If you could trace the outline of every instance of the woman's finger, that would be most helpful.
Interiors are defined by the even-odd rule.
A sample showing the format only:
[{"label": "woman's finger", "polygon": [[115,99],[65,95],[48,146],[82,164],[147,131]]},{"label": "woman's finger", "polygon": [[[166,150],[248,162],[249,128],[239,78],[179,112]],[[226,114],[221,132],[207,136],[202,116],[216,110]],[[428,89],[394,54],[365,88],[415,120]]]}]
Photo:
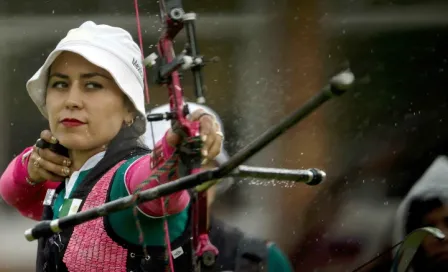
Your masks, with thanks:
[{"label": "woman's finger", "polygon": [[42,177],[40,176],[39,172],[40,164],[39,164],[41,159],[39,155],[34,151],[30,154],[27,169],[28,169],[28,173],[29,177],[34,181],[32,182],[38,183],[44,181]]},{"label": "woman's finger", "polygon": [[216,156],[218,156],[221,151],[222,145],[222,137],[216,134],[213,136],[214,140],[208,152],[209,153],[208,158],[210,160],[212,160],[216,158]]},{"label": "woman's finger", "polygon": [[190,113],[189,118],[191,121],[197,121],[204,115],[209,114],[207,113],[202,109],[198,109],[194,111],[195,112]]},{"label": "woman's finger", "polygon": [[219,124],[214,120],[213,119],[212,128],[211,130],[210,128],[210,132],[207,137],[207,141],[205,142],[204,147],[207,151],[207,155],[205,156],[207,160],[213,160],[221,151],[223,139],[223,136],[221,132],[221,128]]},{"label": "woman's finger", "polygon": [[42,174],[45,173],[40,170],[43,170],[50,173],[49,174],[58,176],[65,177],[70,175],[70,170],[68,167],[60,165],[55,164],[46,160],[38,155],[37,154],[36,152],[32,152],[32,153],[30,157],[31,169],[29,169],[29,171],[30,177],[34,180],[41,180],[48,176],[46,173],[43,177]]},{"label": "woman's finger", "polygon": [[38,168],[40,168],[59,176],[65,177],[69,176],[70,172],[70,169],[67,167],[62,165],[58,165],[46,160],[41,157],[41,159],[38,163],[40,167]]},{"label": "woman's finger", "polygon": [[34,147],[38,155],[47,161],[51,162],[57,165],[70,167],[71,163],[70,159],[64,156],[58,154],[54,152],[49,149],[43,149],[36,147]]},{"label": "woman's finger", "polygon": [[36,151],[34,150],[30,155],[29,164],[31,164],[34,168],[31,169],[36,169],[40,167],[40,162],[42,158],[38,155]]},{"label": "woman's finger", "polygon": [[200,131],[202,142],[203,140],[202,155],[207,158],[209,157],[209,156],[208,152],[211,147],[212,146],[215,139],[214,134],[214,124],[215,122],[213,118],[209,115],[204,115],[199,119],[200,123]]},{"label": "woman's finger", "polygon": [[212,160],[219,154],[221,150],[222,140],[222,133],[220,136],[220,125],[216,122],[216,118],[212,115],[201,109],[199,109],[190,114],[190,120],[196,121],[200,121],[200,133],[203,144],[202,151],[202,155],[204,158],[203,164],[210,160]]},{"label": "woman's finger", "polygon": [[51,131],[47,130],[43,130],[40,135],[40,138],[50,143],[54,144],[58,143],[57,139],[52,135]]},{"label": "woman's finger", "polygon": [[53,181],[57,182],[62,181],[66,178],[65,177],[57,175],[54,174],[42,168],[38,168],[37,171],[40,177],[45,181]]},{"label": "woman's finger", "polygon": [[212,157],[213,159],[221,153],[221,151],[224,139],[224,136],[221,130],[221,126],[215,119],[214,124],[214,139],[215,137],[213,144],[211,148]]}]

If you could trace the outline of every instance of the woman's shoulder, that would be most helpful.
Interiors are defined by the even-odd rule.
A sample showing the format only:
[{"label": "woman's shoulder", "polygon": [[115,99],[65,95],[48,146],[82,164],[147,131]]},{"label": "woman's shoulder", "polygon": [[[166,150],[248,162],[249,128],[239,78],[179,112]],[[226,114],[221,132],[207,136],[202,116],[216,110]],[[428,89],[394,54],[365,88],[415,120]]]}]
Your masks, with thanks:
[{"label": "woman's shoulder", "polygon": [[114,174],[111,183],[110,197],[113,200],[117,198],[129,195],[129,181],[136,178],[136,176],[145,175],[150,172],[148,163],[149,165],[150,157],[148,153],[143,155],[137,155],[120,162],[121,164]]},{"label": "woman's shoulder", "polygon": [[[146,172],[147,171],[149,172],[150,166],[151,156],[150,158],[149,152],[148,154],[138,155],[132,157],[125,160],[117,170],[114,177],[115,180],[118,179],[122,181],[126,179],[128,176],[133,174],[137,170]],[[147,170],[145,170],[146,167]]]}]

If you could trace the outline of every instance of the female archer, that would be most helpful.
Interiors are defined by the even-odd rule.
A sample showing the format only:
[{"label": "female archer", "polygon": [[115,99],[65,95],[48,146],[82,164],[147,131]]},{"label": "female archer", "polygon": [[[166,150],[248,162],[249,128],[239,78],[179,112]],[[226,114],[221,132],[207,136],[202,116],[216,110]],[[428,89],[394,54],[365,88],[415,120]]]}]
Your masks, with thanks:
[{"label": "female archer", "polygon": [[[177,178],[176,171],[157,171],[163,164],[172,163],[172,169],[177,170],[177,162],[170,161],[180,138],[169,128],[151,153],[142,140],[146,129],[146,124],[143,94],[143,75],[140,50],[128,32],[120,28],[96,24],[89,21],[69,31],[66,37],[60,41],[43,65],[27,83],[28,93],[43,115],[48,119],[50,130],[41,134],[42,139],[66,148],[68,156],[58,155],[50,150],[36,147],[28,147],[10,163],[0,180],[0,195],[8,204],[13,206],[23,215],[36,220],[46,220],[60,218],[132,194],[137,190],[150,188]],[[188,222],[191,198],[186,190],[168,196],[163,204],[159,199],[139,205],[135,216],[131,208],[88,222],[39,241],[36,271],[165,271],[169,268],[179,271],[191,271],[192,253]],[[204,158],[212,161],[220,152],[222,140],[220,130],[212,116],[201,111],[195,111],[190,115],[191,120],[200,122],[203,145],[202,153]],[[143,240],[147,254],[143,252],[140,244]],[[51,195],[52,189],[55,197],[45,197]],[[176,259],[171,257],[176,250]],[[172,253],[165,248],[172,248]]]}]

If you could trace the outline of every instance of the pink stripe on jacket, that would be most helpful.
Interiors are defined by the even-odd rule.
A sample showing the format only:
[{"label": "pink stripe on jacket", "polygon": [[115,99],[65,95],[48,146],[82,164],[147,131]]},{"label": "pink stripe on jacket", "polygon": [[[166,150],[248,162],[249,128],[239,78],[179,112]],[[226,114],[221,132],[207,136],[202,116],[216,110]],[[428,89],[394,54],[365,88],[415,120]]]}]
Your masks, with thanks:
[{"label": "pink stripe on jacket", "polygon": [[[0,195],[6,203],[14,207],[23,215],[35,220],[40,220],[42,215],[43,207],[43,201],[47,190],[56,188],[59,184],[59,182],[46,181],[33,186],[27,183],[28,172],[27,168],[29,156],[23,159],[23,156],[33,148],[28,147],[10,163],[0,179]],[[158,162],[152,158],[152,154],[139,159],[129,168],[125,177],[126,186],[130,192],[134,192],[140,183],[146,179],[164,163],[173,153],[175,149],[166,142],[166,134],[157,144],[153,152],[157,154]],[[175,214],[180,212],[187,207],[190,199],[189,193],[185,190],[170,195],[170,200],[167,207],[168,214]],[[144,203],[139,206],[142,212],[152,217],[158,217],[163,216],[161,203],[159,199]],[[152,188],[159,185],[156,180],[153,180],[142,189]],[[168,182],[166,174],[162,176],[161,183]],[[153,169],[149,168],[153,164]]]}]

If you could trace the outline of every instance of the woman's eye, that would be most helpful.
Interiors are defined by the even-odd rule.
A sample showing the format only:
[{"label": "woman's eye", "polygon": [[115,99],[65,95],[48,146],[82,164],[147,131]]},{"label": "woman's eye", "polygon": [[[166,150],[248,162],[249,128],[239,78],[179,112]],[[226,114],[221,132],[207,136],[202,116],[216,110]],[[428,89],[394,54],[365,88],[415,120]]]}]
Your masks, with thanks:
[{"label": "woman's eye", "polygon": [[88,82],[87,84],[86,82],[86,87],[90,89],[100,89],[104,87],[101,84],[93,82]]},{"label": "woman's eye", "polygon": [[65,88],[69,85],[67,83],[62,81],[57,81],[59,82],[55,82],[50,86],[53,88]]}]

